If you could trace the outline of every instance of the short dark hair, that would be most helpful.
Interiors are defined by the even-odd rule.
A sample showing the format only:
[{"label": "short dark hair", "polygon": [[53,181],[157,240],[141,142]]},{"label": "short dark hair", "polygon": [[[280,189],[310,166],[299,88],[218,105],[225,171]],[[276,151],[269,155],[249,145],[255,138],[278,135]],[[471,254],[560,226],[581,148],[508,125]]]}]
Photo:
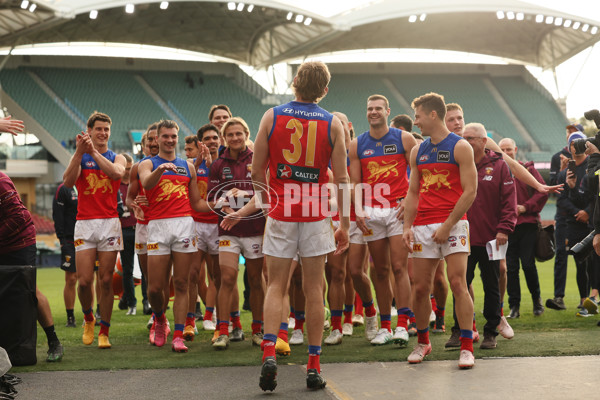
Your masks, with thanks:
[{"label": "short dark hair", "polygon": [[208,131],[215,131],[220,137],[220,132],[219,130],[214,124],[208,123],[199,128],[197,132],[197,136],[198,140],[202,141],[204,134]]},{"label": "short dark hair", "polygon": [[160,136],[160,131],[162,128],[169,129],[175,128],[179,132],[179,128],[178,124],[174,121],[170,120],[162,120],[158,122],[157,127],[157,136]]},{"label": "short dark hair", "polygon": [[217,111],[215,110],[225,110],[228,114],[231,119],[232,115],[232,114],[228,106],[224,104],[219,104],[221,105],[213,105],[210,110],[209,113],[208,118],[209,116],[209,122],[212,121],[214,113]]},{"label": "short dark hair", "polygon": [[412,132],[413,125],[413,121],[411,117],[405,114],[401,114],[396,116],[391,120],[391,125],[396,128],[401,129],[408,132]]},{"label": "short dark hair", "polygon": [[295,77],[293,81],[292,86],[295,95],[305,101],[318,103],[326,95],[328,86],[331,79],[331,75],[326,64],[319,61],[311,61],[302,63],[298,69]]},{"label": "short dark hair", "polygon": [[94,127],[96,121],[99,121],[106,122],[110,125],[112,125],[112,121],[110,117],[106,114],[96,111],[94,111],[90,116],[88,119],[87,123],[87,127],[91,129],[92,128]]},{"label": "short dark hair", "polygon": [[427,112],[435,111],[437,115],[440,120],[444,121],[446,113],[446,106],[443,95],[431,92],[414,99],[412,103],[412,108],[416,110],[416,108],[421,107]]},{"label": "short dark hair", "polygon": [[192,144],[192,143],[198,146],[198,137],[195,135],[189,135],[185,137],[184,140],[186,144]]}]

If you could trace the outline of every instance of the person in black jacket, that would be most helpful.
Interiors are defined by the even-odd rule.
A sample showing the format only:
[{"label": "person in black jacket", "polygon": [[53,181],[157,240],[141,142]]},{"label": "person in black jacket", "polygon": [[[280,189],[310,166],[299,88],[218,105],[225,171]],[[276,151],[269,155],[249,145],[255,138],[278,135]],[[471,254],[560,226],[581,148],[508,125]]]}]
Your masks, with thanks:
[{"label": "person in black jacket", "polygon": [[[572,145],[574,133],[570,138],[570,149],[576,164],[575,171],[571,172],[568,168],[560,172],[557,179],[559,183],[566,182],[565,189],[557,201],[557,207],[563,210],[567,225],[567,238],[565,243],[567,250],[585,238],[591,230],[588,224],[592,211],[592,196],[588,189],[587,178],[587,156],[583,154],[576,154]],[[578,316],[587,316],[588,312],[582,305],[589,293],[589,270],[590,258],[580,259],[576,258],[577,276],[576,276],[581,302],[578,307]],[[557,275],[555,269],[555,295],[558,290],[563,297],[566,280],[566,274]]]},{"label": "person in black jacket", "polygon": [[65,272],[65,285],[63,293],[67,316],[67,322],[66,327],[76,327],[76,322],[74,314],[74,306],[76,295],[76,289],[77,277],[75,259],[74,232],[77,213],[77,191],[73,188],[69,188],[61,183],[58,187],[53,200],[53,217],[56,234],[61,246],[61,267]]}]

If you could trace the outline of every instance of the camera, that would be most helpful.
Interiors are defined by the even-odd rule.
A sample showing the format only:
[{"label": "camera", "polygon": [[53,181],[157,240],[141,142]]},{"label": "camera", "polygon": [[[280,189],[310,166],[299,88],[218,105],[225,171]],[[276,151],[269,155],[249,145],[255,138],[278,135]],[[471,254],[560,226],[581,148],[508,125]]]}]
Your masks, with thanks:
[{"label": "camera", "polygon": [[[590,142],[600,149],[600,130],[593,138],[581,139],[577,139],[573,140],[572,144],[575,150],[575,154],[583,154],[586,149],[586,142]],[[595,122],[597,128],[600,129],[600,110],[594,109],[584,113],[584,117],[588,120]]]},{"label": "camera", "polygon": [[596,231],[594,230],[578,243],[573,246],[569,249],[569,254],[573,255],[576,261],[582,261],[591,255],[594,250],[593,245],[593,241]]}]

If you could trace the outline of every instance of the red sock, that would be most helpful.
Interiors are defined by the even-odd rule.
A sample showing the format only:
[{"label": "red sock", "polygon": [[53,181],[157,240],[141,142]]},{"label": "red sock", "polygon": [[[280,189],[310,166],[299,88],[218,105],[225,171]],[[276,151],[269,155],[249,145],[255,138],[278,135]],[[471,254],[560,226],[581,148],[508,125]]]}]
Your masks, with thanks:
[{"label": "red sock", "polygon": [[203,319],[204,320],[212,320],[213,315],[213,311],[208,311],[210,310],[206,309],[205,312]]},{"label": "red sock", "polygon": [[429,338],[429,331],[427,330],[423,332],[422,332],[418,330],[417,332],[418,342],[420,344],[426,344],[430,343]]},{"label": "red sock", "polygon": [[231,317],[230,318],[231,321],[234,328],[237,328],[242,329],[242,327],[240,317],[238,314],[237,316]]},{"label": "red sock", "polygon": [[391,320],[382,320],[381,323],[381,329],[386,329],[391,332]]},{"label": "red sock", "polygon": [[288,343],[288,331],[284,329],[280,329],[278,333],[277,337],[282,339],[283,340],[287,343]]},{"label": "red sock", "polygon": [[305,320],[304,318],[302,319],[298,319],[296,318],[295,320],[295,324],[294,329],[299,329],[303,332],[304,332],[303,328]]},{"label": "red sock", "polygon": [[501,316],[504,316],[503,306],[502,308],[501,306]]},{"label": "red sock", "polygon": [[84,313],[84,319],[86,322],[90,322],[94,320],[94,316],[93,311],[88,312],[90,313]]},{"label": "red sock", "polygon": [[193,317],[186,317],[185,326],[195,326],[195,318]]},{"label": "red sock", "polygon": [[341,333],[342,329],[342,317],[340,316],[332,316],[331,319],[331,330],[339,330]]},{"label": "red sock", "polygon": [[103,334],[107,336],[109,335],[109,327],[103,324],[100,325],[100,330],[99,335]]},{"label": "red sock", "polygon": [[398,327],[402,327],[406,329],[408,328],[408,319],[409,319],[408,315],[404,314],[399,314],[398,317],[397,321],[397,325]]},{"label": "red sock", "polygon": [[307,366],[307,370],[310,369],[316,369],[319,374],[321,372],[320,367],[320,355],[309,355],[309,358]]},{"label": "red sock", "polygon": [[343,323],[346,324],[352,324],[352,311],[344,311],[344,318]]},{"label": "red sock", "polygon": [[295,313],[290,310],[290,313],[288,319],[291,318],[295,318]]},{"label": "red sock", "polygon": [[473,331],[477,331],[476,326],[476,321],[474,318],[472,328]]},{"label": "red sock", "polygon": [[366,316],[368,317],[372,317],[376,315],[376,309],[374,306],[374,304],[371,304],[371,305],[365,308],[364,308]]},{"label": "red sock", "polygon": [[176,339],[178,337],[183,338],[183,331],[177,330],[175,330],[173,334],[173,339]]},{"label": "red sock", "polygon": [[252,334],[255,334],[260,332],[262,327],[261,325],[262,325],[261,323],[253,322],[251,326],[252,328]]},{"label": "red sock", "polygon": [[410,324],[416,324],[416,318],[413,314],[413,316],[409,317],[409,320]]},{"label": "red sock", "polygon": [[467,350],[473,353],[473,341],[472,337],[471,339],[463,337],[460,338],[461,344],[461,350]]},{"label": "red sock", "polygon": [[220,322],[219,325],[219,334],[222,335],[229,335],[229,329],[228,331],[229,325],[228,327],[228,322]]},{"label": "red sock", "polygon": [[361,297],[357,294],[356,293],[354,306],[355,310],[355,314],[363,315],[364,313],[364,311],[361,298],[359,298]]},{"label": "red sock", "polygon": [[431,302],[431,306],[433,311],[436,312],[437,308],[435,297],[432,297],[430,298]]},{"label": "red sock", "polygon": [[271,341],[265,340],[263,340],[261,344],[261,349],[263,350],[263,354],[262,361],[264,362],[265,358],[268,357],[276,357],[275,348],[275,343]]}]

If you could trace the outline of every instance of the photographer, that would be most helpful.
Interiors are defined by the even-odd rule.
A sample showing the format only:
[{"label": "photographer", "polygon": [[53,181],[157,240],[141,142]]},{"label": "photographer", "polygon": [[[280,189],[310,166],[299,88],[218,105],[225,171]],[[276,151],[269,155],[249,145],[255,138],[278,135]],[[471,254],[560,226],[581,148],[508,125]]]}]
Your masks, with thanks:
[{"label": "photographer", "polygon": [[[567,248],[573,247],[588,235],[591,229],[588,224],[592,210],[592,194],[589,190],[587,183],[587,168],[588,162],[586,154],[577,150],[577,140],[586,140],[585,134],[575,133],[569,137],[569,147],[574,159],[569,161],[569,167],[558,174],[558,182],[563,182],[567,184],[564,191],[557,201],[557,206],[566,211],[567,229],[567,239],[566,244]],[[575,257],[577,272],[576,276],[581,302],[578,307],[578,316],[589,316],[588,311],[582,306],[589,293],[589,282],[588,275],[590,263],[589,257]],[[555,291],[559,289],[563,297],[566,281],[566,270],[561,274],[555,274]]]}]

